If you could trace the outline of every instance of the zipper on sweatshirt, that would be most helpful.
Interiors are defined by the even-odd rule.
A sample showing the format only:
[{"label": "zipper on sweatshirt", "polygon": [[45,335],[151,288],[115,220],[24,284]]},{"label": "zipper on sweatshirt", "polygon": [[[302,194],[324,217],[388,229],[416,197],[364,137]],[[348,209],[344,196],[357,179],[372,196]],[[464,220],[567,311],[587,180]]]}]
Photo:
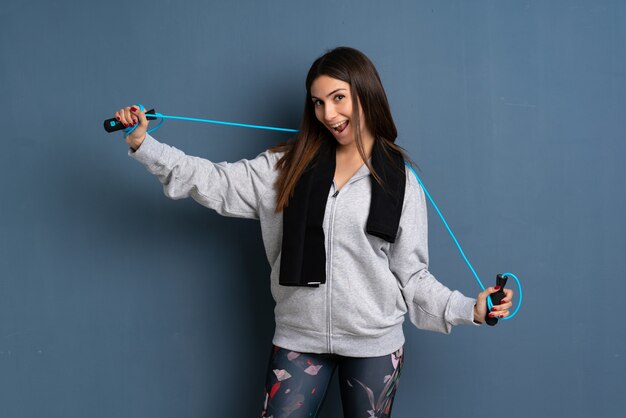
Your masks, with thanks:
[{"label": "zipper on sweatshirt", "polygon": [[[330,217],[328,231],[328,246],[329,250],[328,259],[328,270],[326,286],[327,290],[327,343],[328,353],[333,353],[332,346],[331,332],[332,328],[332,277],[333,247],[332,242],[333,238],[334,222],[336,204],[339,191],[338,189],[332,194]],[[333,187],[335,187],[334,182],[333,183]]]},{"label": "zipper on sweatshirt", "polygon": [[331,335],[332,327],[332,274],[333,270],[332,266],[333,258],[333,243],[334,222],[337,200],[339,194],[341,190],[344,190],[356,181],[366,177],[369,175],[369,171],[356,176],[351,179],[339,190],[336,187],[334,179],[332,184],[335,191],[331,196],[331,203],[328,229],[327,246],[328,250],[327,259],[328,268],[326,285],[327,297],[326,311],[327,319],[327,345],[328,353],[333,353],[332,339]]}]

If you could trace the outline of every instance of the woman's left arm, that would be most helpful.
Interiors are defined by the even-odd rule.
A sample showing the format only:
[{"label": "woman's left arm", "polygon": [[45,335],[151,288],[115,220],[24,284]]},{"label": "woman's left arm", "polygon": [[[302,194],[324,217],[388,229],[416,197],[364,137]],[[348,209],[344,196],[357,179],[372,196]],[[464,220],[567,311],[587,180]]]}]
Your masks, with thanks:
[{"label": "woman's left arm", "polygon": [[407,310],[411,321],[417,328],[450,334],[453,325],[470,324],[475,324],[482,321],[475,321],[475,306],[478,300],[466,296],[455,290],[451,290],[439,282],[428,270],[428,226],[426,201],[424,192],[415,178],[407,168],[407,180],[401,220],[395,242],[390,246],[389,262],[390,268],[395,276],[407,306]]}]

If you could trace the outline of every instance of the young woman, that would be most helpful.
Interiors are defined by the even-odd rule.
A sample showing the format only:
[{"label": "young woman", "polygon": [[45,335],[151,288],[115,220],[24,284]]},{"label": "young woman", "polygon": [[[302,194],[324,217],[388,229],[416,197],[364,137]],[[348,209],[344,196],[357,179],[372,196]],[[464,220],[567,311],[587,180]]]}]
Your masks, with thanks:
[{"label": "young woman", "polygon": [[[123,108],[114,114],[125,126],[139,125],[126,139],[131,148],[128,153],[161,180],[166,196],[175,199],[190,197],[223,215],[259,219],[266,253],[271,269],[271,291],[274,299],[276,327],[268,364],[262,417],[316,417],[334,370],[338,369],[344,417],[389,417],[404,360],[402,324],[406,313],[418,328],[448,333],[453,325],[483,323],[487,312],[486,297],[499,289],[490,287],[473,300],[440,284],[428,270],[426,202],[423,191],[404,163],[407,155],[395,143],[397,134],[385,93],[374,65],[364,54],[352,48],[340,47],[327,52],[313,63],[306,78],[307,95],[300,130],[294,139],[265,151],[252,160],[242,160],[235,163],[217,163],[187,155],[173,147],[160,143],[147,133],[148,120],[136,106]],[[511,307],[512,291],[505,289],[506,297],[489,315],[506,318]]]}]

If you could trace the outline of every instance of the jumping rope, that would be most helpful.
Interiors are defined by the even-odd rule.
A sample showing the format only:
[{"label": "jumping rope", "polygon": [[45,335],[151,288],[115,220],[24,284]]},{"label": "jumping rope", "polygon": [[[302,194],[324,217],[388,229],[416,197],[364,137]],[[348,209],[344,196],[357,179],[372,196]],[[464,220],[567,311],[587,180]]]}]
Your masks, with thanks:
[{"label": "jumping rope", "polygon": [[[294,129],[230,122],[206,119],[193,118],[181,116],[176,116],[164,115],[151,109],[144,113],[148,120],[154,120],[158,118],[162,120],[155,127],[147,131],[147,133],[153,132],[160,128],[165,119],[172,119],[199,122],[257,129],[296,133],[300,131]],[[439,216],[465,262],[482,290],[486,289],[472,265],[465,254],[456,237],[449,226],[442,213],[436,204],[425,186],[413,168],[406,161],[405,164],[409,169],[417,180],[429,200]],[[521,284],[519,280],[513,273],[507,272],[508,273],[498,274],[496,280],[497,286],[500,286],[500,290],[488,296],[487,300],[488,310],[490,311],[494,304],[500,304],[501,300],[505,297],[504,288],[507,278],[511,277],[515,280],[519,293],[519,299],[516,307],[512,314],[504,318],[499,319],[504,320],[512,319],[518,312],[522,303],[523,294]],[[125,132],[124,139],[140,125],[136,124],[131,127],[126,127],[120,122],[114,118],[104,120],[104,127],[107,132],[113,132],[121,130]],[[498,318],[496,318],[486,317],[486,323],[490,325],[496,325]],[[144,105],[138,104],[139,110],[145,111]]]}]

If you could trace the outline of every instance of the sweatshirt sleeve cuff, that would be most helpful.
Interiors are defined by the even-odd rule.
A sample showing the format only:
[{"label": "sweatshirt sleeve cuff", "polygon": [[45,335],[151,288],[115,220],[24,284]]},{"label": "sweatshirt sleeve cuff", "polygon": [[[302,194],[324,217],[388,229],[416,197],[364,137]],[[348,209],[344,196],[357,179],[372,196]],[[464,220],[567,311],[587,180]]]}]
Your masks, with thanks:
[{"label": "sweatshirt sleeve cuff", "polygon": [[132,158],[146,166],[151,166],[154,162],[158,161],[163,153],[165,145],[159,142],[154,138],[150,135],[146,133],[146,137],[138,149],[135,151],[130,147],[128,151],[128,155]]},{"label": "sweatshirt sleeve cuff", "polygon": [[461,325],[470,325],[481,326],[474,321],[474,307],[476,303],[476,299],[467,297],[457,291],[454,291],[451,296],[451,300],[449,304],[448,311],[446,315],[447,320],[452,326]]}]

